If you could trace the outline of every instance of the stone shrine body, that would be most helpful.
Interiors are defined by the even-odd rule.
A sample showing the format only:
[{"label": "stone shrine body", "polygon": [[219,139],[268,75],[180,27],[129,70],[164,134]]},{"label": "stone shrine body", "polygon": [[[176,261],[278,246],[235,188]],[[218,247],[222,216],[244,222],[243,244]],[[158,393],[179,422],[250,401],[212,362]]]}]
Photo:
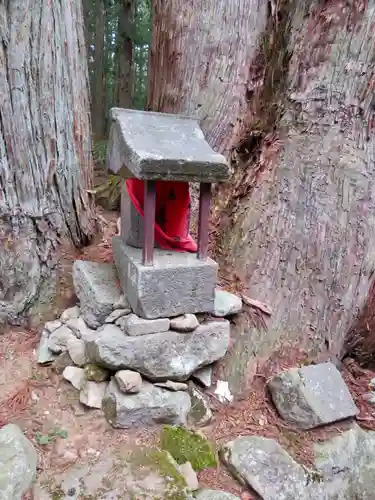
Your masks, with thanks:
[{"label": "stone shrine body", "polygon": [[[114,108],[111,112],[111,125],[107,159],[109,169],[124,178],[121,196],[121,235],[113,237],[113,249],[115,262],[120,282],[134,313],[141,317],[148,319],[171,317],[188,313],[213,312],[218,265],[208,257],[208,236],[211,193],[211,183],[226,181],[229,176],[229,167],[224,157],[213,151],[207,143],[196,119],[178,115]],[[198,248],[196,253],[160,249],[155,247],[155,219],[157,183],[168,182],[200,182],[200,192],[198,234]],[[139,215],[129,197],[125,179],[135,179],[144,180],[143,207],[144,216]]]}]

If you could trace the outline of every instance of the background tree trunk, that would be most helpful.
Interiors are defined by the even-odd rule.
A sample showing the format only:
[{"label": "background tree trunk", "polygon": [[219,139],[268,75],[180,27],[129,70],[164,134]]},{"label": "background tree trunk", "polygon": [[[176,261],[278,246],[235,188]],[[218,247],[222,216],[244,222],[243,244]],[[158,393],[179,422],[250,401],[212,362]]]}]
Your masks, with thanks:
[{"label": "background tree trunk", "polygon": [[86,53],[81,1],[14,0],[0,5],[0,171],[0,322],[18,323],[29,314],[36,314],[49,307],[54,295],[58,238],[66,232],[77,247],[87,243],[93,231],[92,208],[86,192],[92,181],[92,169]]},{"label": "background tree trunk", "polygon": [[104,37],[105,35],[105,0],[96,0],[96,26],[94,42],[95,47],[93,69],[93,77],[91,99],[92,127],[95,140],[103,139],[105,135],[106,101],[106,91],[104,69],[105,53],[104,55],[105,43]]},{"label": "background tree trunk", "polygon": [[133,90],[133,73],[132,69],[133,57],[133,41],[132,39],[134,35],[134,0],[121,0],[120,4],[120,8],[118,26],[117,48],[118,52],[118,66],[116,88],[116,100],[117,106],[124,108],[130,108],[132,104]]},{"label": "background tree trunk", "polygon": [[153,11],[153,38],[149,94],[149,107],[155,110],[187,113],[199,117],[206,137],[214,149],[226,155],[233,169],[231,181],[227,185],[217,186],[214,218],[215,256],[219,263],[223,279],[236,284],[248,295],[270,305],[274,311],[270,318],[261,318],[250,309],[236,320],[236,342],[221,368],[235,392],[246,388],[261,361],[268,358],[281,345],[307,352],[307,356],[337,358],[342,355],[345,338],[368,295],[374,270],[375,149],[374,120],[374,27],[375,1],[265,0],[218,0],[209,4],[201,0],[177,0],[167,3],[155,0]]}]

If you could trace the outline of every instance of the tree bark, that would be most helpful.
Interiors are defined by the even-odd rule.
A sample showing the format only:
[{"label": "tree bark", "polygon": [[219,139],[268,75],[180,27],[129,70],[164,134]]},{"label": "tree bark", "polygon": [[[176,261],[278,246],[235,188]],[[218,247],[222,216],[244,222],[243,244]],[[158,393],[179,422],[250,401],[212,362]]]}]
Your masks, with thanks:
[{"label": "tree bark", "polygon": [[96,140],[102,140],[105,136],[105,123],[106,111],[105,107],[106,101],[105,89],[104,66],[105,57],[104,56],[105,42],[104,38],[105,34],[105,0],[96,0],[96,28],[94,40],[94,51],[93,76],[91,98],[92,123],[93,133]]},{"label": "tree bark", "polygon": [[14,0],[0,5],[0,246],[0,324],[6,322],[18,324],[31,314],[37,314],[50,307],[54,297],[57,263],[57,247],[59,238],[67,233],[76,247],[87,243],[93,232],[92,206],[86,191],[92,183],[92,168],[86,53],[81,1]]},{"label": "tree bark", "polygon": [[118,43],[117,47],[118,53],[118,67],[116,87],[116,102],[118,107],[127,108],[131,108],[133,93],[133,72],[132,68],[133,60],[133,44],[132,37],[134,30],[134,0],[121,0],[120,4],[120,8],[118,28]]},{"label": "tree bark", "polygon": [[219,0],[209,3],[199,0],[165,2],[155,0],[149,95],[149,108],[167,112],[183,112],[200,118],[202,127],[211,146],[227,156],[233,171],[229,184],[217,186],[213,219],[214,255],[219,263],[223,280],[235,284],[246,294],[270,305],[274,311],[270,318],[260,317],[251,309],[235,320],[235,344],[223,365],[223,375],[229,379],[233,390],[240,392],[256,373],[258,365],[282,345],[293,346],[308,356],[338,358],[343,355],[345,339],[358,314],[364,307],[373,278],[375,230],[373,212],[375,208],[374,61],[374,28],[375,0],[281,0],[277,2],[272,0]]}]

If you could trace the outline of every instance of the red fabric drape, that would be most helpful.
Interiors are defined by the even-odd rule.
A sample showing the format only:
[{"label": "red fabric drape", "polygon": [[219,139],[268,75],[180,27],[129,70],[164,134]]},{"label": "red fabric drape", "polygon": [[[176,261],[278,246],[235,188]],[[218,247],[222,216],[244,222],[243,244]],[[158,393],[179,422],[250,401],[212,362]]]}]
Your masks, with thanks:
[{"label": "red fabric drape", "polygon": [[[156,181],[156,204],[155,227],[155,240],[159,247],[166,250],[197,252],[197,246],[189,233],[190,203],[189,184],[184,182],[162,181]],[[136,179],[127,179],[126,184],[130,199],[139,214],[143,217],[144,213],[143,209],[144,205],[144,181]]]}]

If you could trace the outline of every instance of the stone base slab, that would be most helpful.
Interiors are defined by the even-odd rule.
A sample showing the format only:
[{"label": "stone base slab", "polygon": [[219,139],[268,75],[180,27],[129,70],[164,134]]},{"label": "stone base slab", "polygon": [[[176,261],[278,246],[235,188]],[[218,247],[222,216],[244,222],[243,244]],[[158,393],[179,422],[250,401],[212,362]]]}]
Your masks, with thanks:
[{"label": "stone base slab", "polygon": [[215,286],[216,286],[218,266],[213,260],[209,259],[202,261],[197,259],[196,254],[176,252],[155,249],[154,256],[154,265],[150,267],[142,265],[142,250],[131,247],[125,244],[120,237],[114,236],[112,242],[114,257],[121,285],[134,313],[141,317],[148,319],[171,317],[187,313],[213,312],[214,308]]}]

